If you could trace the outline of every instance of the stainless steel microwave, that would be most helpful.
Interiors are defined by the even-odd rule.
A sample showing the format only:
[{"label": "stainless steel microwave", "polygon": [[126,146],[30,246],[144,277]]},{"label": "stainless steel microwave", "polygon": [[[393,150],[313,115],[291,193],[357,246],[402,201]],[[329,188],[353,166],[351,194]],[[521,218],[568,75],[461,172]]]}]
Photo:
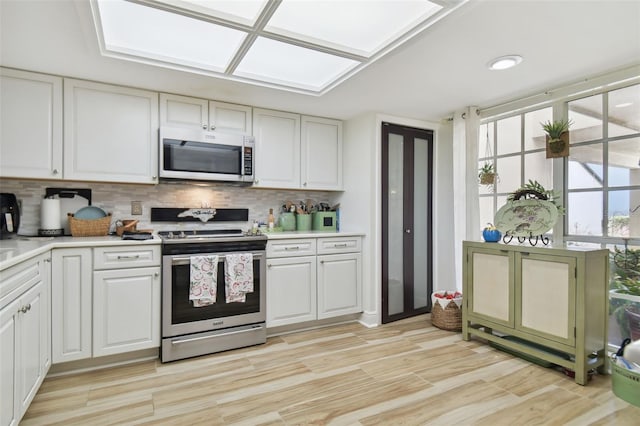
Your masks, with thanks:
[{"label": "stainless steel microwave", "polygon": [[227,181],[252,183],[254,179],[255,139],[250,136],[235,134],[204,131],[199,129],[178,128],[160,127],[159,172],[160,178],[195,180]]}]

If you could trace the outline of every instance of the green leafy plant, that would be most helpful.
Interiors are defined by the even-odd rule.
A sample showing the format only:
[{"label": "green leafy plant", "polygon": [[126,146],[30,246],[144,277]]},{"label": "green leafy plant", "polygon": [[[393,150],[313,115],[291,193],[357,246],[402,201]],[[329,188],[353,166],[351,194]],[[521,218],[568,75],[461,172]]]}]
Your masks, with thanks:
[{"label": "green leafy plant", "polygon": [[494,167],[492,163],[486,162],[483,166],[479,168],[479,172],[478,176],[480,184],[487,185],[491,185],[495,183],[495,179],[496,175]]},{"label": "green leafy plant", "polygon": [[573,124],[572,120],[559,120],[555,121],[547,121],[541,124],[543,129],[549,137],[549,142],[560,140],[561,134],[569,130],[570,126]]},{"label": "green leafy plant", "polygon": [[548,190],[541,184],[537,181],[533,180],[528,180],[528,182],[522,186],[517,190],[509,194],[507,198],[508,201],[513,201],[517,199],[526,194],[530,194],[532,193],[546,197],[547,200],[552,202],[556,206],[559,215],[563,215],[566,213],[566,209],[559,203],[560,195],[556,193],[552,190]]},{"label": "green leafy plant", "polygon": [[[632,249],[626,248],[622,250],[614,246],[614,250],[611,254],[610,269],[610,289],[612,293],[631,296],[640,298],[640,249]],[[635,302],[626,298],[613,297],[613,294],[610,298],[609,311],[610,315],[615,318],[618,324],[622,338],[626,338],[631,336],[631,330],[629,321],[627,318],[627,311],[635,312],[636,314],[640,314],[640,301]]]}]

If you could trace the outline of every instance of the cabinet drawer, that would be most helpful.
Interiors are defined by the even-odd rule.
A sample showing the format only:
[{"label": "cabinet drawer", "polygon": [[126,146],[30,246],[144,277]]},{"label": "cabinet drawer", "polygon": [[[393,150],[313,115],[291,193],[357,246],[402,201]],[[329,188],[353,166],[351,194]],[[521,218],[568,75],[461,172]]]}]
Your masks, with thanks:
[{"label": "cabinet drawer", "polygon": [[[43,279],[42,274],[42,260],[38,257],[23,262],[0,272],[0,309],[4,304],[9,302],[34,284]],[[5,296],[12,294],[6,301]]]},{"label": "cabinet drawer", "polygon": [[93,249],[94,257],[94,270],[109,269],[116,269],[136,267],[159,266],[161,259],[161,251],[160,246],[150,245],[136,247],[131,246],[123,247],[98,247]]},{"label": "cabinet drawer", "polygon": [[353,252],[357,252],[361,251],[361,237],[333,237],[329,238],[318,238],[317,243],[317,254],[332,254]]},{"label": "cabinet drawer", "polygon": [[287,257],[316,255],[316,239],[291,239],[289,240],[285,240],[269,241],[267,245],[267,258],[280,257]]}]

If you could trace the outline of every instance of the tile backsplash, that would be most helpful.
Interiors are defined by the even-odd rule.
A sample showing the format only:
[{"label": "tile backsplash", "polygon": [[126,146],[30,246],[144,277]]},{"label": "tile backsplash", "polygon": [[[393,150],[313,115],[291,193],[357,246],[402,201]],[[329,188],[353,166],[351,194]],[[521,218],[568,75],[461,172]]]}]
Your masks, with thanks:
[{"label": "tile backsplash", "polygon": [[[26,235],[36,235],[40,226],[40,206],[47,187],[66,188],[90,188],[92,192],[92,205],[112,213],[114,220],[127,219],[138,219],[138,229],[152,229],[156,231],[180,228],[185,230],[202,228],[204,224],[196,222],[190,223],[150,222],[150,207],[162,207],[189,208],[209,206],[215,208],[249,208],[249,222],[237,222],[207,223],[207,227],[240,227],[247,230],[254,220],[266,222],[269,210],[273,208],[277,220],[277,214],[286,200],[297,202],[309,199],[334,205],[339,197],[339,193],[328,191],[282,190],[260,189],[224,183],[161,183],[157,185],[147,185],[83,182],[0,179],[0,192],[15,193],[21,205],[21,219],[19,234]],[[141,201],[143,215],[131,215],[131,201]]]}]

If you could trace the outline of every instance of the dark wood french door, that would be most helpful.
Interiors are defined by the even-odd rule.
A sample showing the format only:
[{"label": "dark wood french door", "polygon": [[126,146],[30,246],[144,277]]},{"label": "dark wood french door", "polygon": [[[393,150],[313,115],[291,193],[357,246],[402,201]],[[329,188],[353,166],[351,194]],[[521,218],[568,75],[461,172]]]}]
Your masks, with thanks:
[{"label": "dark wood french door", "polygon": [[433,288],[432,259],[433,151],[433,131],[406,127],[384,122],[382,128],[382,322],[386,323],[428,312],[431,308],[430,296]]}]

